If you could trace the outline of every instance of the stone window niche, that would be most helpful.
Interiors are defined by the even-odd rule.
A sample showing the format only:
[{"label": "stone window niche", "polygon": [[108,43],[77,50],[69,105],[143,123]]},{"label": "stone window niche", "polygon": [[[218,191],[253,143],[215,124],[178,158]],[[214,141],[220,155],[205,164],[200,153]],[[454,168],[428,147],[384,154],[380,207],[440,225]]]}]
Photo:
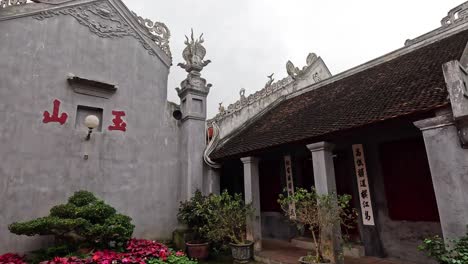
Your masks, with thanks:
[{"label": "stone window niche", "polygon": [[102,130],[103,110],[102,108],[98,108],[86,106],[78,105],[76,114],[77,113],[75,121],[75,128],[78,129],[82,130],[86,130],[89,128],[86,128],[84,124],[85,118],[89,115],[94,115],[98,117],[100,121],[98,127],[93,131],[101,132]]}]

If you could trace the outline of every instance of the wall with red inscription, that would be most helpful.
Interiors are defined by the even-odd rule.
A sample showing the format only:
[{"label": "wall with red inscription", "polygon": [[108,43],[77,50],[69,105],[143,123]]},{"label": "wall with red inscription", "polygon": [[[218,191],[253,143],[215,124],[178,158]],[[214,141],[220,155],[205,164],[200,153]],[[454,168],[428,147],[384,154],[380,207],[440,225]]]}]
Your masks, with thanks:
[{"label": "wall with red inscription", "polygon": [[[9,233],[7,226],[13,222],[45,216],[52,206],[64,202],[73,192],[83,189],[92,191],[120,211],[132,217],[136,226],[134,236],[155,239],[169,239],[176,224],[176,216],[180,195],[181,178],[179,152],[184,146],[179,145],[179,125],[172,117],[173,106],[167,102],[167,82],[169,71],[170,58],[144,38],[134,21],[129,19],[129,12],[117,1],[99,1],[84,5],[53,6],[61,11],[47,10],[50,6],[32,3],[22,7],[10,7],[0,10],[0,83],[0,252],[33,250],[44,243],[43,239],[17,236]],[[82,123],[79,109],[101,114],[101,127],[93,132],[89,141],[85,140],[88,130]],[[79,16],[85,9],[87,16]]]}]

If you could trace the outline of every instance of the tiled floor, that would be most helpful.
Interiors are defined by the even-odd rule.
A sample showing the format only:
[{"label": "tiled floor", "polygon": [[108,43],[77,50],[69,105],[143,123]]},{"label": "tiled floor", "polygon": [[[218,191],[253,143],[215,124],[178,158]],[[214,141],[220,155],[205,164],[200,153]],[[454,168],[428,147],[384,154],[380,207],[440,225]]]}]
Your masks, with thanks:
[{"label": "tiled floor", "polygon": [[[276,241],[270,241],[262,241],[262,248],[264,249],[256,254],[255,259],[260,262],[272,264],[298,264],[298,259],[302,256],[306,255],[308,251],[304,249],[297,248],[290,245],[289,244]],[[345,257],[345,264],[412,264],[399,261],[369,257],[355,258]]]}]

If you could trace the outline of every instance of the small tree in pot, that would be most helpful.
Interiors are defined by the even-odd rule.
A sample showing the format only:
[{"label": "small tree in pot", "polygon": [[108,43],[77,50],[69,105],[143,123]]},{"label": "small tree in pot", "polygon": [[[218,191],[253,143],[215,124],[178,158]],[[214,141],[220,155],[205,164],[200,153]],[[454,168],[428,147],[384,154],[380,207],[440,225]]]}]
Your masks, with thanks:
[{"label": "small tree in pot", "polygon": [[[286,215],[301,228],[308,227],[311,231],[314,244],[314,254],[302,257],[299,262],[306,263],[329,263],[330,259],[324,259],[325,251],[330,250],[325,245],[324,231],[331,231],[335,225],[340,225],[351,228],[357,216],[357,212],[349,207],[349,203],[351,199],[351,195],[336,195],[335,193],[322,195],[318,194],[314,188],[309,191],[302,188],[298,188],[293,195],[280,195],[278,201]],[[291,210],[293,205],[295,209]]]},{"label": "small tree in pot", "polygon": [[230,245],[233,257],[236,262],[244,263],[249,261],[252,257],[252,246],[253,242],[246,239],[246,232],[247,218],[251,216],[253,212],[251,205],[244,202],[241,194],[236,194],[232,197],[226,190],[220,195],[210,195],[208,204],[212,214],[208,221],[207,230],[208,238],[213,241],[230,243]]},{"label": "small tree in pot", "polygon": [[208,221],[211,213],[207,205],[207,201],[208,197],[203,195],[198,189],[190,200],[181,203],[179,208],[178,217],[179,221],[187,225],[189,229],[193,232],[193,240],[186,243],[187,251],[188,255],[192,258],[203,260],[207,258],[209,254],[209,245],[207,235],[208,228],[207,227]]}]

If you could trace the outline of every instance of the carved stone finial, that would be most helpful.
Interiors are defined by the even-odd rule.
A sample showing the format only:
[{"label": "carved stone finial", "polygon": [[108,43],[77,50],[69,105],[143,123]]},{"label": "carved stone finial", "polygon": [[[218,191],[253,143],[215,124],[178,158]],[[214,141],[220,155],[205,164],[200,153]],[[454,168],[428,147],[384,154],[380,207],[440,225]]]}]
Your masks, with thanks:
[{"label": "carved stone finial", "polygon": [[288,75],[294,79],[295,79],[300,75],[306,71],[306,69],[313,65],[317,60],[318,58],[316,54],[314,53],[309,53],[306,60],[306,66],[303,67],[301,71],[298,67],[295,67],[293,63],[290,61],[287,62],[286,67]]},{"label": "carved stone finial", "polygon": [[266,77],[269,79],[265,85],[265,88],[270,87],[273,83],[275,79],[273,78],[274,74],[273,72],[272,74]]},{"label": "carved stone finial", "polygon": [[241,88],[239,92],[241,100],[244,100],[245,98],[245,91],[247,91],[243,88]]},{"label": "carved stone finial", "polygon": [[198,39],[194,38],[193,28],[191,34],[191,40],[186,35],[186,40],[185,42],[186,46],[184,50],[182,56],[186,63],[180,63],[177,65],[184,69],[188,73],[187,77],[181,84],[181,89],[177,90],[179,97],[185,91],[189,89],[194,89],[204,93],[208,94],[210,89],[212,85],[207,83],[205,79],[201,77],[201,72],[205,66],[206,66],[212,61],[208,60],[203,60],[206,54],[206,50],[202,44],[204,41],[202,33]]},{"label": "carved stone finial", "polygon": [[442,19],[441,23],[443,27],[452,25],[457,24],[467,19],[468,19],[468,2],[466,2],[454,8],[449,11],[447,16]]},{"label": "carved stone finial", "polygon": [[314,53],[309,53],[309,54],[306,60],[307,66],[311,66],[318,58],[316,54]]},{"label": "carved stone finial", "polygon": [[289,60],[286,65],[286,67],[288,75],[294,79],[295,79],[300,72],[299,68],[295,67],[293,63]]},{"label": "carved stone finial", "polygon": [[224,107],[222,102],[220,102],[219,105],[218,109],[220,113],[224,113],[225,111],[225,107]]},{"label": "carved stone finial", "polygon": [[202,33],[198,39],[194,38],[193,28],[191,31],[191,40],[186,35],[186,42],[185,40],[186,47],[183,51],[183,57],[186,63],[180,63],[177,65],[184,69],[188,72],[192,74],[198,75],[202,71],[204,67],[208,65],[212,61],[208,60],[204,61],[204,58],[206,54],[206,50],[202,44],[204,41]]}]

